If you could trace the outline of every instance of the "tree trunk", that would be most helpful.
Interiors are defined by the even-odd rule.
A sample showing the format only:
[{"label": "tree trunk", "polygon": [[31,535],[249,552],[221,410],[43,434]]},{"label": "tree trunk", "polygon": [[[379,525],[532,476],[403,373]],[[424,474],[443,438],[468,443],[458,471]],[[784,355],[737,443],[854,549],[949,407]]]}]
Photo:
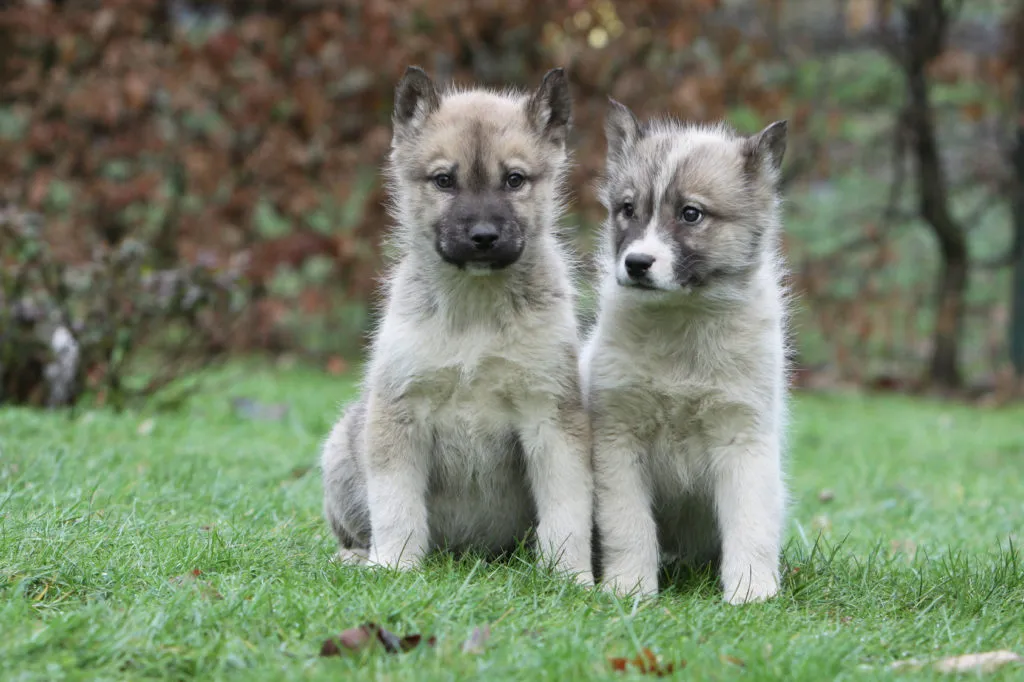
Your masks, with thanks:
[{"label": "tree trunk", "polygon": [[937,294],[935,327],[933,333],[933,348],[928,379],[936,387],[950,389],[959,388],[962,382],[959,366],[959,352],[968,270],[968,245],[964,229],[954,218],[949,208],[947,184],[937,147],[934,119],[926,73],[927,64],[940,53],[948,24],[941,0],[921,0],[905,8],[907,31],[906,52],[903,59],[908,91],[905,127],[911,138],[916,170],[920,214],[930,225],[939,245],[943,263]]},{"label": "tree trunk", "polygon": [[1024,14],[1024,5],[1017,13],[1014,30],[1016,50],[1011,51],[1011,56],[1017,63],[1018,80],[1017,87],[1017,141],[1013,163],[1015,174],[1013,193],[1014,244],[1012,258],[1012,279],[1011,304],[1009,324],[1009,344],[1010,358],[1017,376],[1024,379],[1024,62]]},{"label": "tree trunk", "polygon": [[961,386],[962,380],[959,368],[959,346],[968,270],[966,249],[962,252],[951,255],[944,254],[944,262],[938,289],[938,305],[933,338],[933,348],[929,372],[929,378],[932,384],[944,388],[955,388]]},{"label": "tree trunk", "polygon": [[1018,85],[1021,92],[1019,98],[1018,130],[1014,164],[1016,173],[1014,193],[1014,239],[1011,305],[1010,318],[1010,357],[1016,373],[1020,377],[1024,377],[1024,82]]}]

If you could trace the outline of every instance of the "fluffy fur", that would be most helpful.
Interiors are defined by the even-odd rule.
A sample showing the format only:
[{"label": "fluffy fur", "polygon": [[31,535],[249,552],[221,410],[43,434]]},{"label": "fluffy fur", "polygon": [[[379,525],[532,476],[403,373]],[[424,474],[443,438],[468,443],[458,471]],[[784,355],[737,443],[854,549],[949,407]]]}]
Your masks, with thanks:
[{"label": "fluffy fur", "polygon": [[618,592],[656,593],[660,559],[671,557],[693,563],[718,563],[725,599],[733,604],[772,597],[779,587],[778,563],[786,494],[781,463],[785,422],[786,369],[784,335],[787,299],[781,282],[779,168],[785,148],[786,123],[776,123],[753,137],[742,137],[723,126],[688,125],[669,120],[641,124],[626,107],[613,101],[606,125],[610,153],[601,198],[608,211],[603,242],[598,318],[581,358],[585,400],[592,417],[597,519],[604,582]]},{"label": "fluffy fur", "polygon": [[555,230],[564,194],[562,183],[568,161],[565,142],[571,119],[571,100],[563,71],[553,70],[533,95],[480,89],[440,92],[422,70],[410,68],[396,90],[393,145],[388,169],[398,257],[387,278],[387,302],[374,339],[362,396],[346,410],[322,448],[325,516],[340,542],[339,558],[409,569],[434,547],[500,553],[512,549],[533,532],[544,557],[585,584],[591,582],[592,481],[588,419],[583,408],[578,372],[578,344],[569,261]]}]

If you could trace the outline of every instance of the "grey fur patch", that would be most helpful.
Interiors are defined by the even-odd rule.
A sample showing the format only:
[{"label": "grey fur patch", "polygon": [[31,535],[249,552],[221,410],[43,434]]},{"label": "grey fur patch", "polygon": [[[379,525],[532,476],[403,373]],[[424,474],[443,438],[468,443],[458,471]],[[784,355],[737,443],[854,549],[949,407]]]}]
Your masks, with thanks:
[{"label": "grey fur patch", "polygon": [[[370,519],[366,499],[366,478],[364,470],[357,459],[345,460],[338,458],[325,458],[323,462],[324,514],[342,549],[368,549],[370,545]],[[329,436],[326,451],[332,454],[345,450],[356,452],[362,450],[361,440],[365,428],[367,405],[364,397],[348,406],[338,424]]]}]

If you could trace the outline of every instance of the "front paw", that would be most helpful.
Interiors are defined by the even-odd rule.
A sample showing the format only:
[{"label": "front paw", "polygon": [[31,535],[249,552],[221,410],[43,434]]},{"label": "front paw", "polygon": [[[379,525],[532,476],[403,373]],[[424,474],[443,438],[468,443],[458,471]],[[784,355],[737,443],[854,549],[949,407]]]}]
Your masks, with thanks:
[{"label": "front paw", "polygon": [[735,571],[731,575],[723,573],[723,600],[732,605],[761,602],[773,597],[778,593],[779,583],[777,573],[772,569],[750,570],[742,571]]},{"label": "front paw", "polygon": [[341,548],[330,558],[330,562],[346,565],[362,566],[368,564],[368,550],[363,548]]},{"label": "front paw", "polygon": [[623,597],[634,596],[643,598],[654,597],[657,593],[657,584],[656,580],[648,580],[641,577],[628,578],[624,576],[606,578],[602,585],[602,589],[619,597]]},{"label": "front paw", "polygon": [[404,554],[395,556],[372,549],[367,560],[368,565],[380,568],[384,568],[401,571],[411,571],[418,567],[419,562],[417,558]]},{"label": "front paw", "polygon": [[594,579],[591,571],[587,570],[588,571],[582,571],[574,574],[574,580],[578,585],[589,588],[594,586]]},{"label": "front paw", "polygon": [[570,562],[563,559],[560,561],[553,561],[547,556],[542,554],[538,563],[538,568],[552,573],[561,578],[566,578],[572,580],[579,585],[586,587],[592,587],[594,584],[593,574],[589,567],[589,562]]}]

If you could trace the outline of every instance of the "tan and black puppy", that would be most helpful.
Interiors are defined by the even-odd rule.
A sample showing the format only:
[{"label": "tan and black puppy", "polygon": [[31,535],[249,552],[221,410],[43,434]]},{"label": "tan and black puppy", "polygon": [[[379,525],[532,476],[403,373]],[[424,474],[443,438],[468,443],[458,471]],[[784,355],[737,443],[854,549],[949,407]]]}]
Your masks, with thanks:
[{"label": "tan and black puppy", "polygon": [[374,339],[362,396],[347,408],[322,449],[325,514],[340,543],[339,559],[411,568],[433,547],[503,553],[534,532],[542,554],[583,583],[592,582],[590,560],[592,488],[588,421],[582,407],[578,370],[578,347],[570,260],[555,228],[566,195],[562,183],[567,165],[566,137],[571,123],[571,98],[563,70],[550,71],[535,94],[477,89],[440,91],[422,70],[410,67],[396,89],[393,144],[388,167],[398,256],[387,277],[387,303]]}]

